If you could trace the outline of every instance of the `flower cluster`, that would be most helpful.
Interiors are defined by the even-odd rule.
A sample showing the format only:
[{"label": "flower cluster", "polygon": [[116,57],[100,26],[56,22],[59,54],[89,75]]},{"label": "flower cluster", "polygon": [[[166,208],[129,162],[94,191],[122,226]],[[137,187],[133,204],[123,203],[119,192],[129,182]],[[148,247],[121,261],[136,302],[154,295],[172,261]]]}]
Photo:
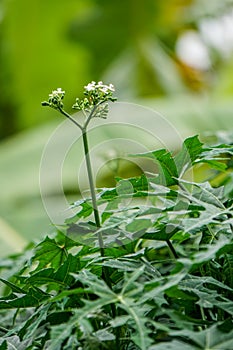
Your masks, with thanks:
[{"label": "flower cluster", "polygon": [[[102,81],[96,82],[93,81],[84,87],[84,98],[82,99],[77,98],[75,104],[71,107],[77,110],[81,110],[89,113],[89,117],[87,119],[87,124],[94,117],[106,118],[108,111],[108,100],[113,102],[118,99],[112,96],[115,90],[113,84],[105,85]],[[48,106],[55,109],[59,111],[63,114],[67,116],[68,115],[63,109],[63,100],[66,92],[59,88],[51,92],[53,93],[49,94],[48,101],[41,102],[43,106]]]},{"label": "flower cluster", "polygon": [[103,102],[112,101],[112,102],[116,101],[116,98],[112,96],[115,90],[113,84],[106,85],[101,81],[97,82],[93,81],[84,87],[84,94],[85,98],[81,100],[77,98],[75,103],[72,108],[74,109],[81,110],[88,110],[92,108],[94,106],[102,104]]},{"label": "flower cluster", "polygon": [[97,83],[94,81],[93,81],[86,86],[84,88],[87,92],[97,90],[97,89],[102,92],[102,93],[107,94],[111,93],[115,91],[113,84],[105,85],[104,85],[102,81],[100,81]]},{"label": "flower cluster", "polygon": [[62,109],[63,107],[63,103],[62,101],[65,95],[65,90],[64,92],[61,88],[57,88],[57,90],[53,90],[51,94],[49,94],[49,98],[48,101],[42,102],[42,105],[45,106],[49,106],[56,109]]}]

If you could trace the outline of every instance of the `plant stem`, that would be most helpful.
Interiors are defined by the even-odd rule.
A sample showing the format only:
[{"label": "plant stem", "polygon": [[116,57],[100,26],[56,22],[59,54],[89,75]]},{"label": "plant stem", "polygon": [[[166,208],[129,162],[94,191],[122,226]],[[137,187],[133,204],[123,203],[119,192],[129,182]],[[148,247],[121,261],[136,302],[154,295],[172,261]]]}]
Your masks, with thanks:
[{"label": "plant stem", "polygon": [[[93,209],[94,213],[95,221],[97,228],[97,229],[101,227],[101,225],[98,208],[93,177],[93,175],[90,157],[89,150],[87,134],[86,128],[84,126],[82,129],[82,133],[84,149],[86,164],[89,182],[90,189],[91,193]],[[103,278],[110,289],[112,289],[112,285],[109,273],[108,267],[104,266],[103,266],[102,270],[103,276]],[[105,255],[103,238],[101,232],[97,231],[97,235],[100,248],[100,253],[103,258]],[[116,308],[115,304],[111,304],[111,309],[113,318],[117,317],[116,316]]]},{"label": "plant stem", "polygon": [[[86,165],[88,175],[89,185],[91,193],[92,203],[95,221],[97,229],[98,230],[101,226],[100,218],[98,209],[94,182],[93,177],[93,173],[91,164],[87,134],[87,127],[97,108],[101,103],[93,108],[84,125],[81,125],[66,112],[61,108],[59,108],[59,111],[78,127],[82,131],[82,135],[84,150]],[[108,286],[112,289],[112,285],[111,282],[108,268],[105,266],[103,266],[103,278]],[[104,248],[104,244],[103,240],[102,233],[97,231],[98,242],[99,244],[101,257],[105,256]],[[116,309],[114,303],[111,306],[114,318],[116,314]]]},{"label": "plant stem", "polygon": [[[87,132],[86,128],[92,117],[98,105],[96,105],[91,112],[84,126],[81,125],[66,112],[61,108],[59,108],[59,111],[78,127],[82,132],[83,143],[84,147],[85,158],[88,176],[91,195],[95,221],[97,229],[101,227],[99,213],[97,205],[97,201],[95,192],[95,188],[93,179],[93,175],[90,157],[89,153],[89,149],[87,136]],[[104,247],[102,235],[101,233],[97,233],[101,256],[104,257]]]},{"label": "plant stem", "polygon": [[166,240],[166,242],[170,250],[175,258],[176,259],[180,258],[179,257],[177,254],[175,249],[172,244],[170,240]]},{"label": "plant stem", "polygon": [[59,108],[60,113],[64,115],[66,117],[72,122],[80,129],[83,130],[83,127],[74,119],[66,112],[61,108]]},{"label": "plant stem", "polygon": [[3,328],[5,327],[0,326],[0,332],[7,333],[9,332],[9,329]]},{"label": "plant stem", "polygon": [[[97,206],[97,202],[93,177],[93,175],[90,157],[89,150],[87,134],[87,132],[85,128],[83,128],[82,131],[83,144],[84,148],[85,158],[88,176],[90,189],[91,193],[94,216],[97,229],[98,228],[102,227],[101,226],[98,208]],[[101,256],[104,257],[104,247],[102,235],[100,232],[97,232],[100,249]]]},{"label": "plant stem", "polygon": [[104,102],[101,102],[94,106],[85,122],[83,126],[83,129],[86,129],[89,123],[93,117],[99,105],[103,103]]}]

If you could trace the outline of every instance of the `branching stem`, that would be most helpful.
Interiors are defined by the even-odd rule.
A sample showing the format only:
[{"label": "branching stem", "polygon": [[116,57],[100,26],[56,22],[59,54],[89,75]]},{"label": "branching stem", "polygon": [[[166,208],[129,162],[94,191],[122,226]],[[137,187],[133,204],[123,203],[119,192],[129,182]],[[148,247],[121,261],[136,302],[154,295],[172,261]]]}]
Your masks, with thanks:
[{"label": "branching stem", "polygon": [[83,130],[83,127],[74,119],[66,112],[61,108],[59,108],[60,113],[64,115],[66,117],[72,122],[80,129]]}]

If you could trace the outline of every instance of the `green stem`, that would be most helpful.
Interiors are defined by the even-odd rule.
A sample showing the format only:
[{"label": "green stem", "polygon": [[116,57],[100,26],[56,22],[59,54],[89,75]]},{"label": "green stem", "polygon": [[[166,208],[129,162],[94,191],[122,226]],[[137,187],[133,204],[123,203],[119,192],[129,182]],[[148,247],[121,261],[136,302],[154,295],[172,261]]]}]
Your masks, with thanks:
[{"label": "green stem", "polygon": [[[85,158],[88,176],[90,189],[91,193],[93,209],[95,220],[95,221],[97,228],[100,228],[101,226],[98,208],[97,206],[97,202],[93,177],[93,173],[92,170],[88,143],[87,132],[85,128],[83,128],[82,131],[82,135],[84,148]],[[99,231],[97,234],[100,248],[100,252],[102,257],[104,256],[104,245],[102,235]]]},{"label": "green stem", "polygon": [[80,129],[83,130],[83,127],[74,119],[66,112],[61,108],[59,108],[60,113],[64,115],[66,117],[72,122]]},{"label": "green stem", "polygon": [[[59,108],[59,111],[78,127],[82,131],[82,135],[84,148],[85,158],[88,176],[91,195],[95,221],[97,229],[101,227],[99,213],[97,205],[97,201],[95,192],[95,188],[93,178],[93,174],[92,170],[90,157],[89,153],[89,149],[87,136],[87,132],[86,128],[92,117],[98,105],[96,105],[91,112],[84,126],[81,125],[66,112],[61,108]],[[102,235],[103,234],[97,232],[100,249],[101,256],[104,257],[104,245]]]},{"label": "green stem", "polygon": [[7,333],[9,332],[9,329],[3,328],[5,327],[0,326],[0,332]]},{"label": "green stem", "polygon": [[166,240],[166,242],[170,250],[175,258],[176,259],[180,258],[179,257],[177,254],[175,249],[172,244],[170,240]]},{"label": "green stem", "polygon": [[102,101],[100,102],[95,105],[94,106],[91,111],[83,126],[83,129],[86,129],[89,123],[94,116],[95,118],[95,113],[99,106],[105,102],[106,101]]},{"label": "green stem", "polygon": [[[93,177],[93,173],[91,164],[87,134],[87,127],[97,108],[102,102],[94,106],[84,125],[81,125],[75,120],[66,112],[61,108],[59,108],[59,111],[78,127],[81,130],[82,134],[83,143],[87,170],[90,190],[91,192],[92,203],[95,221],[97,229],[101,227],[101,225],[97,202]],[[108,268],[103,265],[103,278],[111,290],[112,286]],[[104,247],[103,237],[101,232],[97,232],[98,241],[100,249],[100,253],[103,258],[105,256]],[[116,315],[116,309],[114,304],[111,305],[113,317],[117,316]]]},{"label": "green stem", "polygon": [[[88,141],[86,128],[84,126],[82,129],[82,133],[84,149],[86,164],[89,182],[89,185],[91,193],[93,209],[94,213],[95,221],[97,228],[97,229],[101,227],[101,225],[99,213],[98,209],[96,196],[92,169],[89,151]],[[102,271],[103,275],[103,278],[109,287],[111,289],[112,289],[112,285],[109,273],[108,267],[104,266],[103,267]],[[100,248],[100,253],[103,258],[105,255],[103,238],[101,232],[97,232],[97,235]],[[113,317],[116,317],[116,309],[115,304],[111,304],[111,308]]]}]

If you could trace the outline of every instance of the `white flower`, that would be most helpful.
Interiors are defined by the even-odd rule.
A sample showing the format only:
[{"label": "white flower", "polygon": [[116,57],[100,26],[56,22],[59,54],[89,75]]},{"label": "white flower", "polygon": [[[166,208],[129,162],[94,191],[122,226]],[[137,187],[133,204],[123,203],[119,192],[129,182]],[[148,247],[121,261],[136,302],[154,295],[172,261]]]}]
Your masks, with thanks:
[{"label": "white flower", "polygon": [[108,94],[108,93],[116,91],[113,85],[114,84],[106,85],[102,83],[104,82],[100,81],[97,83],[94,81],[93,81],[86,86],[84,88],[87,92],[94,91],[96,90],[105,93],[103,94]]},{"label": "white flower", "polygon": [[57,88],[57,90],[53,90],[51,94],[49,94],[50,99],[51,98],[58,97],[63,98],[65,94],[65,90],[64,92],[61,88]]},{"label": "white flower", "polygon": [[83,88],[87,91],[94,91],[96,88],[96,82],[93,81],[86,86]]},{"label": "white flower", "polygon": [[64,92],[61,88],[57,88],[56,92],[59,94],[65,94],[65,90]]},{"label": "white flower", "polygon": [[107,94],[108,92],[108,87],[103,85],[102,87],[99,87],[99,90],[104,93]]},{"label": "white flower", "polygon": [[113,92],[115,91],[115,88],[113,84],[110,84],[109,86],[109,90]]}]

